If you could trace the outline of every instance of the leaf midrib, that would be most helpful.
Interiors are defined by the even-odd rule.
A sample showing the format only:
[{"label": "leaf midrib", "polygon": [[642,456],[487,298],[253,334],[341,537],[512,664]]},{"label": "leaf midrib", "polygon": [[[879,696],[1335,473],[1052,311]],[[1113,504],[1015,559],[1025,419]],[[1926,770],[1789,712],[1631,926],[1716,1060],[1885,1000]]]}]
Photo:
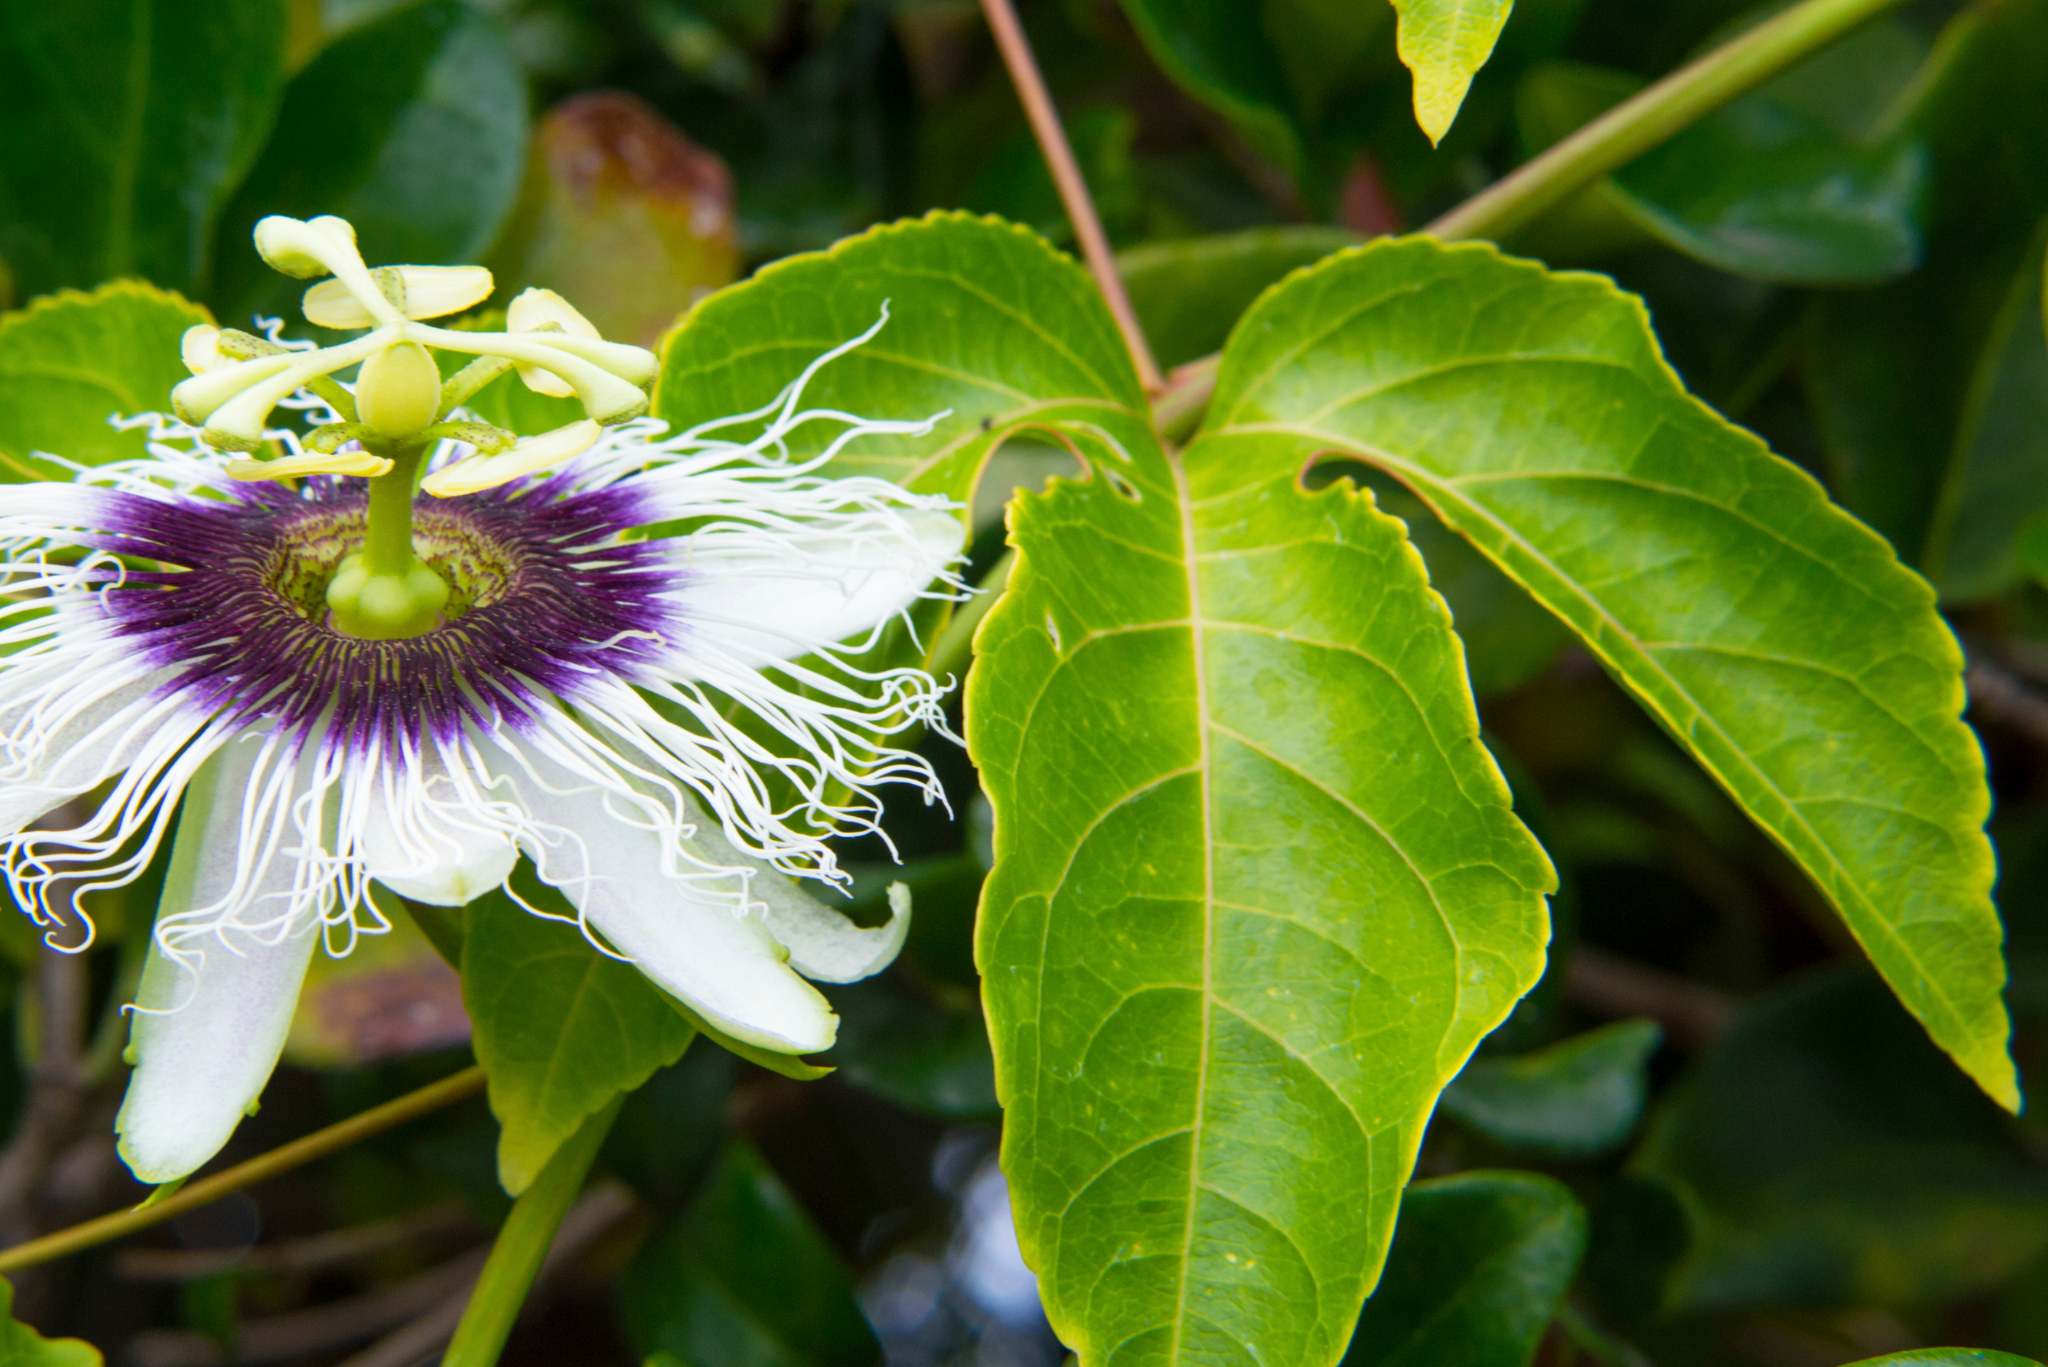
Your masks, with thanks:
[{"label": "leaf midrib", "polygon": [[1173,478],[1183,544],[1183,563],[1188,602],[1188,625],[1197,727],[1196,769],[1198,774],[1203,860],[1203,928],[1201,978],[1201,1010],[1196,1079],[1190,1126],[1189,1176],[1175,1312],[1170,1334],[1169,1362],[1179,1362],[1184,1325],[1187,1321],[1197,1206],[1202,1186],[1200,1176],[1214,1005],[1213,963],[1216,904],[1215,891],[1212,726],[1205,666],[1205,639],[1192,498],[1181,452],[1169,452],[1164,460]]}]

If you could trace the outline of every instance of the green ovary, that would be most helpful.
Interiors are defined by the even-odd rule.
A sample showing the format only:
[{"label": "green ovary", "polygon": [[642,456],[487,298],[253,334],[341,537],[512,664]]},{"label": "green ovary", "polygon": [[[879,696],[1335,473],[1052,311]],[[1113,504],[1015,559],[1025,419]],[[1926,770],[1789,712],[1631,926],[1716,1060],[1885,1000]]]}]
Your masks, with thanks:
[{"label": "green ovary", "polygon": [[399,639],[425,634],[442,624],[451,595],[450,586],[438,573],[418,560],[396,571],[373,570],[367,552],[358,552],[343,559],[325,593],[333,627],[342,634],[370,640]]}]

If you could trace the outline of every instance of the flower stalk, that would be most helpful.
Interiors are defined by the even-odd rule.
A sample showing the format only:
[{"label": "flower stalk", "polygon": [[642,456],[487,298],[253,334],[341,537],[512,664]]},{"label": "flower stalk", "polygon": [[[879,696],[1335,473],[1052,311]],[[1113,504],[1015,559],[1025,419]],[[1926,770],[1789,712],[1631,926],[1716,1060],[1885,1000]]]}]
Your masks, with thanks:
[{"label": "flower stalk", "polygon": [[530,1187],[518,1197],[500,1230],[443,1360],[443,1367],[492,1367],[499,1357],[559,1229],[586,1178],[624,1102],[621,1096],[590,1117],[545,1165]]}]

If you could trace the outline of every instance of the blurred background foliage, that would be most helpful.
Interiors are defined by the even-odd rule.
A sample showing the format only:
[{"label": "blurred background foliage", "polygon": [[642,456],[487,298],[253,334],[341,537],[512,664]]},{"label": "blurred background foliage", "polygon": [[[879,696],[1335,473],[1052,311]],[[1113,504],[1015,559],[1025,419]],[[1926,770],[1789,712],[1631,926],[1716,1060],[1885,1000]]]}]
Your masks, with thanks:
[{"label": "blurred background foliage", "polygon": [[[1542,614],[1390,487],[1456,613],[1492,742],[1564,878],[1550,973],[1446,1096],[1352,1363],[1810,1366],[1947,1341],[2048,1357],[2048,1125],[2001,1115],[1941,1058],[1877,983],[1809,885]],[[190,311],[138,294],[118,338],[37,297],[135,276],[183,293],[231,323],[292,305],[244,245],[260,213],[342,213],[383,260],[488,261],[506,287],[542,283],[574,299],[608,335],[655,344],[676,315],[757,265],[932,206],[968,206],[1071,237],[972,0],[74,0],[0,7],[0,343],[0,460],[31,474],[30,452],[66,441],[125,442],[98,415],[160,404]],[[1694,391],[1815,473],[1934,580],[1969,655],[1972,712],[1992,761],[2022,1075],[2038,1082],[2048,1047],[2048,350],[2041,309],[2048,173],[2048,0],[1908,3],[1574,198],[1507,244],[1557,265],[1603,270],[1646,298],[1667,351]],[[909,953],[885,978],[844,991],[839,1071],[815,1083],[770,1075],[700,1043],[630,1098],[507,1362],[1034,1367],[1061,1362],[1010,1236],[968,933],[989,850],[965,758],[942,752],[959,822],[906,806],[896,826],[920,912]],[[1415,128],[1387,8],[1373,0],[1035,0],[1023,12],[1154,346],[1169,365],[1208,354],[1267,283],[1355,239],[1415,227],[1761,12],[1747,0],[1521,0],[1453,131],[1435,151]],[[501,1210],[493,1120],[474,1102],[116,1246],[20,1278],[17,1311],[47,1332],[79,1334],[137,1365],[424,1361],[409,1333],[451,1311]],[[40,953],[25,919],[0,916],[0,1133],[0,1243],[134,1199],[109,1140],[123,999],[155,892],[144,882],[102,909],[102,946],[79,960]],[[316,971],[281,1075],[229,1156],[250,1154],[446,1072],[469,1048],[459,981],[422,935],[406,930]],[[121,365],[47,366],[51,338],[90,359],[129,348]],[[1047,460],[1014,447],[1004,471],[1035,481]],[[990,499],[978,556],[1000,548]]]}]

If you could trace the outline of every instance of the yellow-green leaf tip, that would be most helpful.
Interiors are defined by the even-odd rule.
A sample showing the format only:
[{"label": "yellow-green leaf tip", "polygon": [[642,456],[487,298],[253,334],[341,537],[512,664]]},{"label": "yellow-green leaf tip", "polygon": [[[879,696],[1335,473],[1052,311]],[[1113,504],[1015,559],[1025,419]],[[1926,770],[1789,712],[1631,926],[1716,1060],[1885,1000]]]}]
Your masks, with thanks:
[{"label": "yellow-green leaf tip", "polygon": [[1440,143],[1456,118],[1474,77],[1491,55],[1512,8],[1512,0],[1391,0],[1398,16],[1397,49],[1400,59],[1413,75],[1413,106],[1417,124],[1434,145]]}]

